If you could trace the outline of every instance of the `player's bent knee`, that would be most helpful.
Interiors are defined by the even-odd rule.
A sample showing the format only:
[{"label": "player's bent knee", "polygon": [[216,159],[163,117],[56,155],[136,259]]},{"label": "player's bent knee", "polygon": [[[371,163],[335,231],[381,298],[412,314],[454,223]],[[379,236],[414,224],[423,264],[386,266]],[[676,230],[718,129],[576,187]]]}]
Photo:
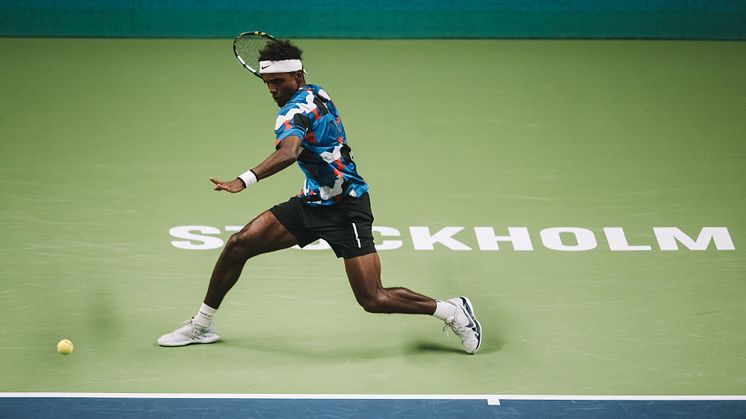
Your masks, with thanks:
[{"label": "player's bent knee", "polygon": [[229,257],[239,259],[247,259],[251,257],[251,253],[247,245],[245,238],[239,233],[235,233],[227,240],[224,252]]},{"label": "player's bent knee", "polygon": [[388,300],[385,293],[381,292],[373,295],[358,298],[358,302],[366,312],[373,313],[387,313],[391,311],[388,308]]}]

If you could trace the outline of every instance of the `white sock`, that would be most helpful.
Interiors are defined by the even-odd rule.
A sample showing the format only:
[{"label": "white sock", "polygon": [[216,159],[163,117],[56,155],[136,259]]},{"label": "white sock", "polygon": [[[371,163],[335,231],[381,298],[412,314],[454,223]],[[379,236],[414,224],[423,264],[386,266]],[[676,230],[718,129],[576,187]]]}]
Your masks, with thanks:
[{"label": "white sock", "polygon": [[217,310],[203,303],[197,313],[194,317],[193,322],[203,327],[208,327],[211,323],[214,316]]},{"label": "white sock", "polygon": [[436,304],[437,304],[435,312],[434,311],[433,316],[437,318],[445,321],[446,319],[453,318],[457,312],[457,307],[450,303],[436,300]]}]

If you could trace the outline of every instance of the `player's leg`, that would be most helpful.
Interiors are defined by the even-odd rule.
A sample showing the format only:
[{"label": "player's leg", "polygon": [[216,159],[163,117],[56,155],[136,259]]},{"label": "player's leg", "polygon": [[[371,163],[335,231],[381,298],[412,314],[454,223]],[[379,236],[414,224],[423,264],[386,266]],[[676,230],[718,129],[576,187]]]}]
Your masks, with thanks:
[{"label": "player's leg", "polygon": [[227,293],[237,281],[248,259],[257,255],[290,247],[297,243],[297,239],[284,227],[270,211],[266,211],[254,219],[240,231],[232,235],[226,244],[213,270],[204,302],[194,317],[184,322],[182,326],[173,332],[162,336],[158,340],[158,344],[162,346],[182,346],[194,343],[211,343],[217,341],[219,337],[216,332],[212,318]]},{"label": "player's leg", "polygon": [[204,303],[214,309],[218,309],[224,297],[237,281],[248,259],[257,255],[287,248],[297,244],[297,240],[277,219],[270,211],[265,211],[247,225],[240,231],[232,235],[227,242],[214,268],[205,298]]},{"label": "player's leg", "polygon": [[435,300],[407,289],[399,287],[393,288],[384,288],[381,283],[380,276],[381,272],[380,261],[377,253],[373,252],[362,256],[344,259],[347,276],[357,301],[367,312],[379,313],[427,314],[431,315],[435,312],[437,304]]},{"label": "player's leg", "polygon": [[380,279],[381,269],[378,254],[374,252],[364,255],[345,259],[345,266],[348,278],[354,294],[359,304],[368,312],[377,313],[426,314],[432,315],[444,321],[461,340],[467,353],[474,353],[481,347],[482,333],[481,326],[475,316],[471,302],[465,297],[456,297],[442,302],[401,287],[387,288],[383,287]]}]

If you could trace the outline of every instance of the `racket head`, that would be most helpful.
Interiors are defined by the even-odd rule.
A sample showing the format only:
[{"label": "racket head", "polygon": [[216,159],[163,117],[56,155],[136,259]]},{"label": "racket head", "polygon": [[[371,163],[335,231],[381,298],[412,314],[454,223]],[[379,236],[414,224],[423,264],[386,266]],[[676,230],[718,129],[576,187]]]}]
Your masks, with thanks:
[{"label": "racket head", "polygon": [[242,32],[234,38],[233,47],[234,54],[241,65],[253,74],[261,79],[259,71],[259,52],[265,47],[267,43],[276,39],[265,32],[258,31]]}]

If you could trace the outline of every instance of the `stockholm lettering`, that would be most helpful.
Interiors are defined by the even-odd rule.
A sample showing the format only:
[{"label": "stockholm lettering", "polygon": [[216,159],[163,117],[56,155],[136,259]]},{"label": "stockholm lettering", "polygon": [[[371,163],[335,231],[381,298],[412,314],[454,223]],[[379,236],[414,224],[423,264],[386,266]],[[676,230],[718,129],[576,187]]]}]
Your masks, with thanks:
[{"label": "stockholm lettering", "polygon": [[[397,250],[406,247],[419,251],[433,251],[439,249],[458,251],[481,251],[488,252],[509,251],[522,252],[535,250],[535,244],[539,243],[546,249],[562,252],[580,252],[607,249],[613,252],[677,251],[681,250],[700,251],[712,250],[723,251],[734,251],[735,247],[727,227],[703,227],[698,230],[683,231],[677,227],[653,227],[647,239],[630,242],[623,227],[604,227],[599,231],[578,227],[551,227],[532,232],[526,227],[509,227],[496,229],[489,226],[479,226],[468,229],[463,226],[447,226],[439,228],[424,226],[409,226],[406,235],[396,228],[384,226],[373,226],[377,251]],[[205,250],[218,249],[224,246],[224,234],[240,231],[244,226],[224,226],[223,231],[216,227],[201,225],[174,226],[169,231],[172,247],[187,250]],[[323,250],[331,248],[326,242],[320,240],[307,246],[302,250]]]}]

